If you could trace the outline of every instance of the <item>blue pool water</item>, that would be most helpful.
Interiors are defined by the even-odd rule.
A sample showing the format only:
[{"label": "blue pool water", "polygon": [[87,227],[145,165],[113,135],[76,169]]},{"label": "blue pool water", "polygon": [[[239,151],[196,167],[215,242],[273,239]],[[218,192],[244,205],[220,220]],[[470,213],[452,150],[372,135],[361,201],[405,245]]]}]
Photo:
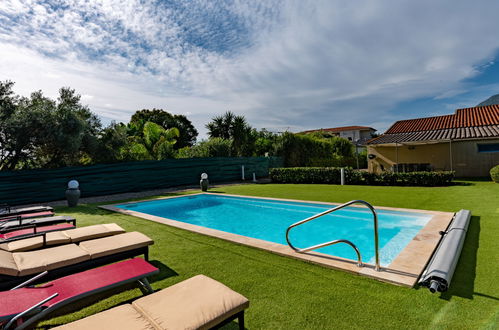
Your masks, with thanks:
[{"label": "blue pool water", "polygon": [[[268,199],[201,194],[175,198],[118,205],[117,207],[214,229],[286,245],[285,233],[288,226],[296,222],[331,208],[331,206],[317,203],[283,201]],[[346,239],[351,241],[359,248],[364,262],[374,263],[374,235],[372,213],[366,208],[348,207],[307,223],[291,230],[290,239],[294,246],[302,248],[336,239]],[[377,210],[379,222],[379,244],[381,264],[386,267],[405,247],[433,216],[428,214],[409,212]],[[356,254],[349,245],[339,244],[316,250],[326,254],[356,260]]]}]

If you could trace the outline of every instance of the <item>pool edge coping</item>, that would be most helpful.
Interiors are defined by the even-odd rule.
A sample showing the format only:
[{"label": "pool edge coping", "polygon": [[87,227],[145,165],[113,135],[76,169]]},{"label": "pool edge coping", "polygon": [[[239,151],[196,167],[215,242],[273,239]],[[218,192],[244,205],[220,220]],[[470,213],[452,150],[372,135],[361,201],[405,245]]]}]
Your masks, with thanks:
[{"label": "pool edge coping", "polygon": [[[356,261],[317,252],[309,252],[305,254],[295,252],[289,246],[200,226],[162,217],[120,208],[116,206],[143,202],[197,195],[209,195],[226,196],[296,202],[311,203],[336,206],[342,203],[319,202],[315,201],[253,196],[203,192],[174,196],[167,196],[103,205],[98,207],[106,210],[133,216],[197,233],[252,247],[271,252],[278,255],[290,257],[330,268],[343,270],[348,272],[407,287],[414,287],[441,239],[440,231],[446,230],[455,213],[449,212],[376,206],[375,209],[429,214],[433,216],[426,224],[387,267],[382,267],[381,271],[375,271],[373,265],[367,264],[363,267],[357,267]],[[365,207],[352,205],[352,207]]]}]

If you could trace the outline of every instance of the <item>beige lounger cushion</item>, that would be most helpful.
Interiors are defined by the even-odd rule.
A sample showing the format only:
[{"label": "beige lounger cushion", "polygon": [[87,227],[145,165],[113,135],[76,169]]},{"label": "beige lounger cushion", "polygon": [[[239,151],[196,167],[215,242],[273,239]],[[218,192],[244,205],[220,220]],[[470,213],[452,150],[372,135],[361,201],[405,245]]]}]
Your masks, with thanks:
[{"label": "beige lounger cushion", "polygon": [[139,232],[130,232],[128,233],[120,234],[113,236],[82,242],[79,245],[81,248],[89,253],[92,259],[93,259],[134,249],[154,244],[150,238]]},{"label": "beige lounger cushion", "polygon": [[161,330],[208,329],[220,323],[226,319],[249,307],[248,299],[220,283],[204,275],[199,275],[137,300],[130,305],[123,305],[56,328],[54,329],[64,329],[125,330],[157,329]]},{"label": "beige lounger cushion", "polygon": [[21,252],[11,253],[19,271],[19,276],[29,275],[70,265],[85,261],[90,259],[90,255],[85,251],[75,244],[67,244],[67,245],[34,251],[26,252]]},{"label": "beige lounger cushion", "polygon": [[13,257],[12,253],[10,252],[0,250],[0,274],[2,274],[12,276],[17,276],[18,274],[18,269]]},{"label": "beige lounger cushion", "polygon": [[[7,251],[13,252],[17,252],[28,251],[36,249],[43,247],[43,236],[38,236],[36,237],[28,238],[16,241],[5,243],[0,244],[0,249]],[[60,231],[55,231],[46,233],[46,242],[47,246],[55,245],[66,244],[71,242],[70,238]]]},{"label": "beige lounger cushion", "polygon": [[41,237],[32,237],[34,238],[29,238],[17,241],[16,241],[5,243],[0,244],[0,249],[5,251],[14,252],[26,251],[34,249],[41,248],[43,245],[43,238]]},{"label": "beige lounger cushion", "polygon": [[80,246],[73,243],[40,250],[24,252],[10,252],[0,250],[0,274],[14,276],[21,276],[30,275],[75,264],[100,257],[147,246],[153,244],[152,240],[143,234],[136,232],[132,232],[109,237],[96,239],[80,243]]},{"label": "beige lounger cushion", "polygon": [[[109,224],[101,224],[60,231],[46,232],[46,245],[49,246],[72,243],[76,243],[81,241],[88,240],[125,233],[125,230],[118,225],[113,223]],[[16,252],[29,251],[43,247],[43,236],[37,236],[7,243],[0,244],[0,249],[5,251]]]},{"label": "beige lounger cushion", "polygon": [[157,329],[208,329],[248,307],[249,303],[248,299],[224,285],[204,275],[199,275],[189,279],[155,293],[139,299],[133,302],[132,306],[144,315]]},{"label": "beige lounger cushion", "polygon": [[105,311],[68,324],[57,327],[54,329],[60,329],[89,330],[89,329],[96,330],[104,329],[108,330],[112,329],[127,330],[155,330],[146,319],[129,304],[125,304]]},{"label": "beige lounger cushion", "polygon": [[62,231],[65,235],[70,239],[72,243],[76,243],[85,240],[89,240],[118,234],[125,233],[125,230],[118,225],[113,223],[109,224],[101,224],[84,227]]}]

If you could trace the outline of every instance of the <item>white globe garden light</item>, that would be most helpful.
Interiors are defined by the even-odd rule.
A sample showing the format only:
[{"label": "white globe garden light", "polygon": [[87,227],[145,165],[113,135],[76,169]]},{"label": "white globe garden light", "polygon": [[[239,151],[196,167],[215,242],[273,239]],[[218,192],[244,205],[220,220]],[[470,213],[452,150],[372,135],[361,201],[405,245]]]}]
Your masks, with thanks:
[{"label": "white globe garden light", "polygon": [[68,182],[68,189],[78,189],[79,187],[79,182],[76,180],[72,180]]},{"label": "white globe garden light", "polygon": [[202,173],[201,175],[201,179],[208,179],[208,174],[206,173]]}]

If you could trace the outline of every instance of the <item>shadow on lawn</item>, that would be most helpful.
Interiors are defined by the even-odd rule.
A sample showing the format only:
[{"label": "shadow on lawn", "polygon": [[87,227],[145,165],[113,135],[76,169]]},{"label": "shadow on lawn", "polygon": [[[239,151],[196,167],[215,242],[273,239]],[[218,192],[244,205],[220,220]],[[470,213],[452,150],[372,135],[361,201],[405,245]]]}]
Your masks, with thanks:
[{"label": "shadow on lawn", "polygon": [[[219,328],[219,329],[224,330],[239,330],[239,324],[235,321],[233,321],[229,323]],[[247,327],[244,328],[247,329]]]},{"label": "shadow on lawn", "polygon": [[[479,246],[480,222],[480,216],[472,216],[470,222],[460,258],[458,263],[450,285],[449,290],[441,294],[440,299],[450,300],[453,296],[457,296],[469,299],[473,299],[473,295],[483,295],[478,293],[474,292],[474,285],[476,274],[476,270],[477,254]],[[492,297],[494,299],[498,298]]]},{"label": "shadow on lawn", "polygon": [[161,262],[162,261],[155,260],[151,260],[153,261],[149,261],[149,263],[158,268],[160,272],[156,275],[150,277],[149,280],[152,284],[154,282],[163,280],[171,277],[178,276],[177,272]]},{"label": "shadow on lawn", "polygon": [[475,183],[467,181],[455,181],[451,183],[451,186],[472,186],[476,185]]}]

